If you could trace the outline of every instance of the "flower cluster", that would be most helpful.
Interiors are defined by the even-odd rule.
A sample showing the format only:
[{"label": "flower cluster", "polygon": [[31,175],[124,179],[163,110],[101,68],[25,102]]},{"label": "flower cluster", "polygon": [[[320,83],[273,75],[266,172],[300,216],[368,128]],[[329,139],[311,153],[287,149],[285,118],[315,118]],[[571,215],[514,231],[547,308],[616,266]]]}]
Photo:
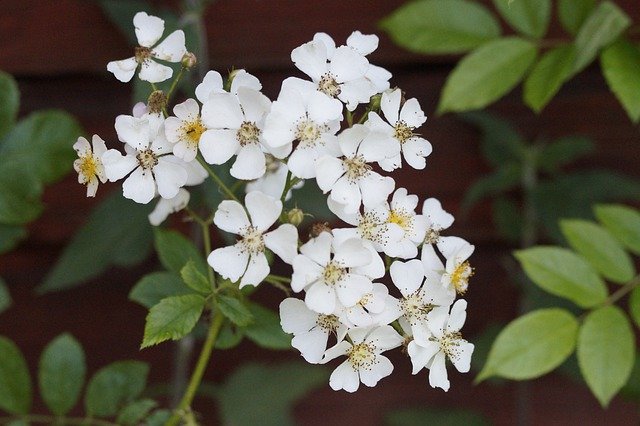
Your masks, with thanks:
[{"label": "flower cluster", "polygon": [[[76,145],[80,158],[75,163],[80,182],[87,184],[88,195],[93,196],[99,181],[123,179],[123,195],[141,204],[160,199],[149,219],[155,226],[190,203],[190,194],[184,187],[202,183],[209,174],[219,185],[214,169],[229,162],[231,175],[247,190],[243,203],[225,186],[226,200],[220,203],[213,215],[213,224],[220,230],[237,236],[235,244],[214,249],[208,256],[209,264],[218,275],[240,287],[260,284],[271,274],[270,255],[274,254],[292,268],[290,288],[302,298],[287,297],[280,305],[282,330],[293,335],[292,344],[309,363],[325,363],[344,355],[347,359],[331,374],[330,387],[354,392],[361,382],[370,387],[393,372],[393,364],[381,353],[403,345],[413,365],[413,374],[427,367],[431,386],[449,390],[445,359],[449,359],[459,372],[468,372],[473,345],[462,338],[460,331],[466,316],[466,302],[456,297],[464,294],[473,271],[467,260],[475,248],[459,237],[441,235],[454,221],[435,198],[425,199],[418,213],[419,199],[386,175],[404,165],[423,170],[433,147],[415,131],[427,120],[416,98],[405,99],[402,90],[390,87],[391,74],[366,58],[378,47],[378,37],[355,32],[339,47],[329,35],[321,33],[291,52],[292,61],[308,78],[287,77],[278,96],[273,102],[262,93],[260,80],[243,70],[236,70],[225,80],[217,71],[209,71],[195,90],[196,97],[175,105],[169,116],[165,94],[154,92],[147,104],[136,105],[132,114],[117,116],[114,127],[125,150],[107,149],[101,139],[95,135],[93,148],[82,138]],[[140,66],[139,78],[153,83],[172,76],[171,69],[154,60],[180,62],[186,54],[183,32],[177,30],[157,45],[165,27],[161,19],[140,12],[133,18],[139,45],[133,58],[109,63],[108,68],[119,80],[129,81]],[[298,220],[284,205],[305,180],[314,180],[327,197],[328,208],[345,224],[341,227],[316,229],[306,241],[299,241]]]}]

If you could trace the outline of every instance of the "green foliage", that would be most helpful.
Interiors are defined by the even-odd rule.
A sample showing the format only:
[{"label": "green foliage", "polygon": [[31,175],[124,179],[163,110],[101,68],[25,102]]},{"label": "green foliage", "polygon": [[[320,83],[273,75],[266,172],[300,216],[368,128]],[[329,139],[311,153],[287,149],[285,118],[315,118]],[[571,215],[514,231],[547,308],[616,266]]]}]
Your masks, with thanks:
[{"label": "green foliage", "polygon": [[184,266],[190,261],[194,262],[194,267],[203,275],[207,275],[207,265],[200,252],[195,245],[181,234],[175,231],[166,230],[159,228],[155,228],[155,247],[159,258],[164,267],[173,272],[180,274]]},{"label": "green foliage", "polygon": [[444,87],[438,108],[439,113],[451,111],[463,111],[481,108],[486,106],[511,90],[523,77],[537,56],[537,48],[534,43],[518,37],[508,37],[486,43],[462,59],[450,75]]},{"label": "green foliage", "polygon": [[14,125],[17,117],[19,105],[19,90],[16,82],[12,76],[4,72],[0,71],[0,140],[9,132]]},{"label": "green foliage", "polygon": [[59,336],[47,345],[41,356],[39,365],[38,376],[41,397],[53,414],[60,416],[64,415],[74,407],[80,396],[85,379],[86,367],[84,351],[79,343],[70,334],[64,334]]},{"label": "green foliage", "polygon": [[479,413],[467,410],[458,410],[454,409],[440,410],[424,408],[409,408],[407,409],[400,409],[392,411],[386,414],[385,419],[385,425],[390,426],[422,426],[426,425],[449,426],[456,426],[460,425],[471,426],[488,426],[490,423]]},{"label": "green foliage", "polygon": [[154,272],[144,276],[143,278],[139,280],[129,293],[129,299],[149,309],[156,305],[163,299],[168,297],[185,295],[193,293],[184,283],[179,276],[172,272]]},{"label": "green foliage", "polygon": [[145,387],[148,373],[148,366],[144,363],[136,361],[118,361],[100,369],[91,379],[86,390],[85,401],[85,407],[88,414],[99,417],[106,417],[115,416],[119,410],[123,408],[138,397]]},{"label": "green foliage", "polygon": [[602,70],[604,75],[611,90],[616,96],[626,111],[631,120],[636,124],[640,119],[640,97],[636,94],[640,93],[640,74],[638,71],[640,68],[640,48],[626,40],[619,40],[603,50],[600,57]]},{"label": "green foliage", "polygon": [[482,132],[481,149],[483,156],[492,166],[497,167],[501,166],[505,163],[515,161],[521,161],[527,148],[524,138],[516,128],[509,122],[492,115],[482,112],[468,112],[460,115],[461,119],[479,128]]},{"label": "green foliage", "polygon": [[581,257],[566,249],[555,247],[546,247],[540,246],[514,252],[516,257],[527,275],[533,282],[546,291],[552,294],[571,300],[579,306],[585,308],[592,307],[603,302],[607,296],[607,289],[603,281],[590,264]]},{"label": "green foliage", "polygon": [[299,362],[288,362],[287,364],[268,366],[257,364],[248,364],[236,370],[232,375],[227,378],[226,382],[215,390],[215,396],[218,401],[223,424],[248,425],[275,426],[295,425],[294,421],[291,415],[293,404],[311,390],[327,381],[328,377],[327,370]]},{"label": "green foliage", "polygon": [[578,329],[578,321],[571,313],[562,309],[553,308],[534,311],[518,318],[505,327],[495,341],[492,347],[487,362],[475,381],[481,381],[492,376],[498,376],[518,380],[523,380],[538,377],[558,367],[573,351],[575,347]]},{"label": "green foliage", "polygon": [[0,336],[0,372],[0,409],[13,414],[27,414],[31,408],[32,396],[31,381],[28,368],[25,360],[19,348],[10,340],[4,337]]},{"label": "green foliage", "polygon": [[462,204],[463,211],[467,211],[480,200],[484,198],[506,192],[518,186],[521,181],[521,167],[518,163],[509,162],[499,167],[492,173],[478,179],[470,186],[465,194]]},{"label": "green foliage", "polygon": [[628,249],[634,253],[640,256],[640,212],[624,205],[597,205],[594,209],[596,217],[607,229],[614,236]]},{"label": "green foliage", "polygon": [[525,104],[537,113],[541,111],[559,90],[564,82],[570,77],[572,71],[575,54],[575,48],[571,45],[565,45],[552,49],[545,53],[533,67],[523,86],[523,100]]},{"label": "green foliage", "polygon": [[269,349],[278,350],[287,350],[291,348],[291,336],[283,332],[280,322],[279,315],[271,310],[255,303],[248,302],[247,305],[254,319],[253,323],[243,329],[246,336],[259,346]]},{"label": "green foliage", "polygon": [[493,4],[505,20],[515,31],[534,38],[541,38],[546,34],[549,23],[551,12],[551,0],[519,0],[516,2],[506,2],[503,0],[494,0]]},{"label": "green foliage", "polygon": [[607,279],[617,283],[625,283],[631,280],[635,275],[635,268],[631,258],[616,239],[605,229],[598,225],[592,222],[583,220],[565,220],[561,222],[562,232],[572,248],[581,255],[602,275]]},{"label": "green foliage", "polygon": [[7,252],[14,248],[17,243],[21,240],[25,238],[27,234],[26,228],[22,226],[16,226],[10,225],[0,224],[0,254]]},{"label": "green foliage", "polygon": [[626,316],[620,308],[613,306],[606,306],[590,312],[585,319],[579,333],[577,349],[577,354],[581,372],[590,388],[602,406],[606,407],[612,398],[626,383],[631,373],[635,360],[635,339],[632,329]]},{"label": "green foliage", "polygon": [[253,315],[245,305],[238,299],[234,297],[223,295],[217,295],[216,300],[217,306],[224,316],[232,322],[240,327],[244,327],[250,324],[254,321]]},{"label": "green foliage", "polygon": [[147,315],[143,340],[141,348],[149,347],[170,339],[177,340],[188,334],[194,327],[200,318],[206,302],[205,298],[199,295],[193,294],[170,297],[161,300],[158,304],[152,307]]},{"label": "green foliage", "polygon": [[118,425],[129,426],[134,426],[139,425],[142,420],[147,417],[151,410],[157,406],[157,402],[149,399],[143,399],[132,402],[126,406],[122,410],[119,414],[116,421]]},{"label": "green foliage", "polygon": [[558,13],[558,17],[561,25],[569,34],[574,35],[578,32],[584,22],[594,9],[596,4],[596,0],[559,0],[557,4]]},{"label": "green foliage", "polygon": [[595,151],[595,146],[592,140],[583,136],[565,136],[544,145],[540,151],[537,159],[538,165],[541,171],[552,174],[558,173],[562,167],[569,165],[580,158]]},{"label": "green foliage", "polygon": [[196,264],[193,260],[189,260],[180,272],[182,279],[187,286],[196,291],[202,293],[206,295],[212,293],[212,289],[207,277],[198,270]]},{"label": "green foliage", "polygon": [[398,9],[380,23],[381,27],[386,30],[395,42],[412,51],[429,54],[440,54],[463,53],[475,48],[488,41],[497,38],[500,34],[500,26],[494,17],[483,5],[465,0],[421,0],[407,3]]},{"label": "green foliage", "polygon": [[498,197],[493,201],[492,208],[493,221],[499,233],[508,240],[516,242],[520,240],[523,233],[524,225],[521,212],[518,206],[512,201],[504,197]]},{"label": "green foliage", "polygon": [[140,262],[146,258],[150,252],[152,235],[147,216],[152,206],[138,204],[123,198],[120,193],[114,192],[98,205],[90,215],[87,222],[75,235],[43,282],[37,289],[41,293],[71,288],[79,285],[98,276],[111,265],[130,266]]},{"label": "green foliage", "polygon": [[0,276],[0,313],[1,313],[10,307],[12,303],[12,300],[8,289],[3,279]]},{"label": "green foliage", "polygon": [[629,313],[636,324],[640,329],[640,287],[636,287],[631,293],[628,303],[629,307]]}]

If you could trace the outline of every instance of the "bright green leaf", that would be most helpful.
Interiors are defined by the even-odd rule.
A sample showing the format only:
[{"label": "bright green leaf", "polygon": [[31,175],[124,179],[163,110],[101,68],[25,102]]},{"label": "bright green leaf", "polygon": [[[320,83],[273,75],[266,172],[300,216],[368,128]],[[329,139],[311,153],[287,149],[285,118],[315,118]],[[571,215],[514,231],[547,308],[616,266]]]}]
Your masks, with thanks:
[{"label": "bright green leaf", "polygon": [[630,18],[620,8],[610,1],[604,1],[591,13],[580,28],[576,36],[575,42],[576,54],[573,66],[573,72],[574,74],[579,72],[592,62],[602,48],[607,46],[619,37],[621,33],[630,26],[631,22]]},{"label": "bright green leaf", "polygon": [[556,140],[544,146],[540,152],[537,160],[539,164],[540,169],[549,173],[555,173],[562,167],[570,164],[580,158],[595,151],[595,145],[591,139],[583,136],[567,136]]},{"label": "bright green leaf", "polygon": [[640,328],[640,287],[635,287],[631,293],[629,299],[629,311],[630,315],[633,319],[638,327]]},{"label": "bright green leaf", "polygon": [[118,411],[129,403],[136,399],[145,388],[149,369],[147,364],[137,361],[118,361],[100,369],[91,379],[86,390],[85,401],[85,407],[88,414],[98,417],[108,417],[116,415]]},{"label": "bright green leaf", "polygon": [[246,336],[259,346],[270,349],[277,350],[286,350],[291,348],[291,336],[283,331],[280,323],[280,319],[278,314],[258,304],[249,302],[248,305],[250,311],[254,318],[253,323],[243,329]]},{"label": "bright green leaf", "polygon": [[502,331],[493,344],[486,364],[475,380],[480,381],[492,376],[499,376],[516,380],[524,380],[539,377],[557,367],[573,352],[576,342],[578,327],[578,322],[572,314],[565,310],[556,308],[533,311],[513,321]]},{"label": "bright green leaf", "polygon": [[446,409],[414,408],[408,409],[397,409],[386,414],[384,424],[387,426],[423,426],[427,425],[448,426],[457,426],[461,425],[468,426],[488,426],[491,424],[481,414],[470,410]]},{"label": "bright green leaf", "polygon": [[536,58],[538,47],[532,42],[515,37],[508,37],[489,42],[478,48],[461,60],[448,78],[443,90],[438,108],[439,113],[451,111],[464,111],[482,108],[501,97],[517,85]]},{"label": "bright green leaf", "polygon": [[549,23],[551,12],[551,0],[520,0],[508,3],[503,0],[493,0],[494,5],[508,24],[514,29],[523,34],[535,38],[541,38],[546,34]]},{"label": "bright green leaf", "polygon": [[16,81],[10,74],[0,71],[0,146],[2,138],[10,131],[10,129],[14,126],[18,112],[20,95]]},{"label": "bright green leaf", "polygon": [[207,275],[207,266],[200,252],[191,241],[186,238],[181,234],[175,231],[166,230],[161,228],[155,228],[155,247],[159,258],[164,267],[173,272],[180,274],[183,267],[191,260],[199,272],[203,275]]},{"label": "bright green leaf", "polygon": [[10,293],[3,279],[1,277],[0,279],[0,313],[1,313],[10,307],[12,303],[12,299],[11,298]]},{"label": "bright green leaf", "polygon": [[569,34],[574,35],[577,33],[584,22],[594,9],[596,4],[596,0],[559,0],[557,5],[558,9],[558,17],[562,26]]},{"label": "bright green leaf", "polygon": [[134,426],[139,425],[144,418],[158,405],[154,400],[146,399],[145,399],[132,402],[124,407],[118,415],[116,420],[117,424],[125,426]]},{"label": "bright green leaf", "polygon": [[25,227],[21,226],[16,226],[10,225],[0,224],[0,254],[7,252],[14,248],[17,243],[27,237],[27,233]]},{"label": "bright green leaf", "polygon": [[143,342],[141,348],[149,347],[170,339],[177,340],[188,334],[196,324],[200,318],[205,305],[205,298],[199,295],[191,294],[192,295],[176,296],[163,299],[156,305],[151,308],[146,318]]},{"label": "bright green leaf", "polygon": [[142,305],[150,309],[157,304],[163,299],[173,296],[179,296],[193,293],[184,283],[179,276],[172,272],[166,272],[156,272],[148,274],[138,281],[129,294],[129,299]]},{"label": "bright green leaf", "polygon": [[216,298],[218,308],[219,308],[223,315],[233,322],[235,324],[242,327],[249,325],[253,322],[253,316],[247,307],[238,299],[230,296],[218,295]]},{"label": "bright green leaf", "polygon": [[484,158],[493,166],[498,167],[513,161],[520,162],[527,147],[524,138],[512,124],[508,121],[482,111],[462,113],[459,118],[479,128],[482,133],[482,140],[481,147]]},{"label": "bright green leaf", "polygon": [[328,375],[325,369],[298,362],[289,362],[278,366],[268,366],[256,364],[247,364],[239,368],[230,375],[222,386],[218,388],[216,394],[219,404],[223,424],[234,425],[288,426],[295,424],[292,414],[293,404],[305,396],[308,392],[328,381]]},{"label": "bright green leaf", "polygon": [[564,248],[540,246],[514,252],[516,256],[528,277],[541,288],[554,295],[569,299],[581,307],[588,308],[603,302],[607,296],[607,289],[603,281],[595,271],[583,258]]},{"label": "bright green leaf", "polygon": [[605,229],[598,225],[589,221],[576,219],[572,220],[563,220],[560,225],[563,233],[572,248],[581,255],[599,272],[606,278],[617,283],[625,283],[633,278],[635,274],[635,268],[631,258],[616,239]]},{"label": "bright green leaf", "polygon": [[626,383],[632,370],[635,360],[635,338],[627,317],[621,309],[615,306],[605,306],[590,313],[585,319],[578,335],[577,354],[581,372],[589,387],[603,407],[607,406],[612,398]]},{"label": "bright green leaf", "polygon": [[32,398],[31,382],[28,368],[25,360],[20,350],[12,341],[7,338],[0,336],[0,409],[13,414],[28,414],[30,409]]},{"label": "bright green leaf", "polygon": [[210,294],[212,291],[211,285],[209,282],[207,277],[198,270],[194,261],[190,259],[186,264],[181,270],[180,273],[184,283],[192,289],[201,293],[206,294]]},{"label": "bright green leaf", "polygon": [[81,345],[69,334],[62,334],[48,344],[41,356],[39,365],[38,376],[41,396],[49,409],[55,414],[60,416],[64,415],[74,407],[79,398],[84,384],[86,371],[85,355]]},{"label": "bright green leaf", "polygon": [[640,48],[626,40],[619,40],[605,49],[604,49],[600,57],[602,71],[612,92],[614,93],[623,106],[631,120],[636,124],[640,119],[640,77]]},{"label": "bright green leaf", "polygon": [[612,234],[624,245],[630,250],[636,254],[640,255],[640,212],[627,206],[621,205],[610,204],[608,205],[598,205],[594,208],[595,214],[598,219],[608,230]]},{"label": "bright green leaf", "polygon": [[98,205],[91,214],[87,222],[75,235],[41,285],[36,289],[42,293],[71,288],[86,282],[98,276],[112,265],[129,266],[138,263],[147,258],[151,248],[152,230],[147,216],[152,206],[138,204],[124,198],[119,192],[114,192]]},{"label": "bright green leaf", "polygon": [[546,52],[534,66],[525,81],[523,87],[523,97],[524,103],[537,113],[541,111],[559,90],[564,82],[570,77],[573,66],[575,54],[575,48],[572,46],[560,46]]},{"label": "bright green leaf", "polygon": [[521,168],[519,164],[511,162],[503,165],[490,174],[482,177],[475,181],[468,189],[464,196],[462,204],[462,210],[467,211],[479,201],[487,197],[501,194],[514,188],[520,184],[521,180]]},{"label": "bright green leaf", "polygon": [[399,8],[381,22],[381,26],[397,44],[409,50],[424,54],[463,53],[475,48],[488,41],[497,38],[500,34],[500,26],[494,17],[483,5],[473,2],[462,0],[422,0],[407,3]]}]

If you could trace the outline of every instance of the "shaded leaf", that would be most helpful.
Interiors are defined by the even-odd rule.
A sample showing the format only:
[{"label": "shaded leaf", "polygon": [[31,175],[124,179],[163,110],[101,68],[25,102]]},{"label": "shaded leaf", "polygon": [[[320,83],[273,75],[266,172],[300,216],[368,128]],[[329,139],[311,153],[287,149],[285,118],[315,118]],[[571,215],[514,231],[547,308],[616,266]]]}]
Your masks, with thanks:
[{"label": "shaded leaf", "polygon": [[145,419],[145,426],[164,426],[170,417],[171,415],[171,411],[166,409],[160,409],[153,412],[150,416]]},{"label": "shaded leaf", "polygon": [[40,198],[42,191],[42,185],[32,173],[24,170],[10,160],[5,163],[0,163],[0,187],[3,189],[0,192],[0,223],[7,225],[22,225],[34,220],[41,214],[43,207]]},{"label": "shaded leaf", "polygon": [[490,174],[482,177],[475,181],[469,188],[465,194],[462,204],[462,210],[467,211],[479,201],[487,197],[506,192],[518,186],[521,180],[521,168],[519,164],[515,163],[506,163]]},{"label": "shaded leaf", "polygon": [[551,12],[551,0],[519,0],[515,2],[506,2],[503,0],[493,0],[494,5],[508,24],[516,31],[534,38],[540,38],[546,34],[549,23]]},{"label": "shaded leaf", "polygon": [[390,426],[422,426],[426,425],[453,426],[463,425],[468,426],[487,426],[491,424],[479,413],[469,410],[446,409],[410,408],[406,409],[397,409],[386,414],[385,419],[385,425]]},{"label": "shaded leaf", "polygon": [[279,350],[287,350],[291,348],[291,336],[282,331],[279,315],[271,310],[264,307],[258,304],[249,302],[247,305],[254,319],[253,323],[243,329],[246,336],[259,346],[270,349]]},{"label": "shaded leaf", "polygon": [[198,270],[194,261],[193,260],[189,260],[180,272],[182,279],[187,286],[194,290],[204,294],[211,294],[212,292],[211,284],[209,282],[208,278]]},{"label": "shaded leaf", "polygon": [[602,71],[611,90],[622,104],[630,119],[636,124],[640,119],[640,82],[640,48],[626,40],[619,40],[605,49],[604,49],[600,57]]},{"label": "shaded leaf", "polygon": [[179,276],[172,272],[155,272],[146,275],[136,283],[129,294],[129,299],[146,307],[151,308],[167,297],[192,294],[192,292],[184,283]]},{"label": "shaded leaf", "polygon": [[595,214],[598,219],[607,229],[614,236],[624,245],[630,250],[636,254],[640,255],[640,212],[627,206],[621,205],[610,204],[608,205],[597,205],[594,209]]},{"label": "shaded leaf", "polygon": [[178,232],[155,227],[155,247],[159,258],[164,267],[173,272],[180,274],[183,268],[189,261],[193,261],[196,268],[200,273],[206,276],[207,272],[207,266],[200,252],[191,241]]},{"label": "shaded leaf", "polygon": [[144,336],[141,348],[152,346],[167,340],[177,340],[188,334],[196,324],[200,318],[205,305],[205,298],[199,295],[191,294],[192,295],[176,296],[163,299],[156,305],[151,308],[146,318]]},{"label": "shaded leaf", "polygon": [[27,237],[27,230],[22,226],[16,226],[10,225],[0,224],[0,254],[7,252],[11,250],[22,240]]},{"label": "shaded leaf", "polygon": [[549,173],[555,173],[562,167],[570,164],[580,158],[595,151],[595,146],[593,142],[590,138],[582,136],[567,136],[556,140],[544,146],[539,155],[538,160],[540,169]]},{"label": "shaded leaf", "polygon": [[12,341],[0,335],[0,371],[0,409],[12,414],[25,414],[29,413],[31,407],[32,397],[31,382],[28,368],[24,357],[19,349]]},{"label": "shaded leaf", "polygon": [[217,306],[225,317],[227,318],[235,324],[242,327],[249,325],[253,322],[253,316],[247,307],[238,299],[230,296],[222,295],[217,295],[216,298]]},{"label": "shaded leaf", "polygon": [[596,4],[596,0],[559,0],[557,5],[558,9],[558,17],[562,26],[569,34],[574,35],[577,33],[584,22],[594,9]]},{"label": "shaded leaf", "polygon": [[20,95],[16,81],[10,74],[0,71],[0,147],[2,144],[2,139],[11,129],[14,125],[16,120],[19,107]]},{"label": "shaded leaf", "polygon": [[142,420],[158,405],[154,400],[146,399],[142,399],[131,403],[124,407],[118,415],[116,420],[117,424],[127,426],[134,426],[139,425]]},{"label": "shaded leaf", "polygon": [[502,166],[505,162],[520,161],[527,147],[523,137],[513,126],[509,121],[502,119],[498,117],[482,111],[461,113],[459,117],[464,121],[472,124],[480,129],[482,133],[482,140],[481,147],[484,158],[493,166]]},{"label": "shaded leaf", "polygon": [[560,46],[546,52],[534,66],[525,81],[523,87],[523,102],[538,114],[559,90],[564,82],[570,77],[573,68],[573,64],[575,56],[575,50],[574,46]]},{"label": "shaded leaf", "polygon": [[239,344],[242,340],[244,336],[243,329],[238,327],[229,321],[225,321],[222,326],[215,343],[215,348],[224,350],[233,348]]},{"label": "shaded leaf", "polygon": [[630,315],[638,327],[640,328],[640,286],[633,289],[630,295],[628,303],[629,303],[629,311]]},{"label": "shaded leaf", "polygon": [[11,306],[12,302],[12,301],[9,290],[4,281],[0,276],[0,313],[4,312],[6,310]]},{"label": "shaded leaf", "polygon": [[422,0],[407,3],[396,10],[379,24],[398,45],[415,52],[429,54],[456,53],[464,53],[490,40],[497,38],[501,32],[499,24],[493,16],[483,5],[465,0]]},{"label": "shaded leaf", "polygon": [[523,232],[523,222],[522,213],[516,204],[512,201],[504,197],[499,197],[494,200],[492,206],[493,220],[497,230],[504,237],[511,241],[516,242],[520,240]]},{"label": "shaded leaf", "polygon": [[572,314],[562,309],[553,308],[533,311],[511,322],[500,334],[495,341],[490,352],[487,362],[475,381],[481,381],[491,376],[499,376],[516,380],[524,380],[539,377],[559,366],[573,351],[575,347],[578,329],[578,322]]},{"label": "shaded leaf", "polygon": [[119,410],[137,398],[144,389],[146,385],[147,377],[149,368],[147,364],[137,361],[118,361],[100,369],[91,379],[86,390],[85,401],[85,407],[88,414],[98,417],[108,417],[116,415]]}]

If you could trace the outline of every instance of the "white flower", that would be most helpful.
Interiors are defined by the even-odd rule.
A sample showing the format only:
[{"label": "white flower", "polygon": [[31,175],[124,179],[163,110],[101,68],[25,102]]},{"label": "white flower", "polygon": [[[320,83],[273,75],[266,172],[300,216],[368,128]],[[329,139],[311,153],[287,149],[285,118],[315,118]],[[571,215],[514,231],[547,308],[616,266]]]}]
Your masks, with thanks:
[{"label": "white flower", "polygon": [[436,245],[446,260],[446,267],[442,262],[436,253],[432,245],[426,244],[423,246],[421,258],[425,269],[425,273],[432,271],[442,274],[442,285],[452,290],[461,295],[465,293],[468,287],[470,277],[473,275],[473,269],[467,260],[473,252],[475,247],[463,239],[458,237],[443,238]]},{"label": "white flower", "polygon": [[170,62],[180,62],[186,51],[184,34],[182,30],[175,30],[160,43],[156,45],[164,31],[164,21],[157,17],[148,15],[144,12],[138,12],[133,19],[136,35],[139,45],[135,50],[135,56],[127,59],[109,62],[106,69],[113,73],[117,79],[123,82],[130,82],[139,64],[141,68],[139,75],[139,79],[153,83],[161,82],[171,78],[173,71],[170,67],[157,63],[152,59],[158,59]]},{"label": "white flower", "polygon": [[454,221],[454,217],[443,209],[439,200],[432,198],[428,198],[423,202],[422,215],[426,218],[427,224],[427,229],[424,241],[425,244],[435,244],[439,242],[444,238],[450,238],[439,235],[441,231],[450,227]]},{"label": "white flower", "polygon": [[[267,115],[263,134],[265,143],[272,154],[278,158],[284,158],[291,153],[287,163],[293,175],[303,179],[315,178],[315,161],[323,155],[327,154],[337,157],[341,155],[335,135],[339,128],[339,121],[342,117],[342,105],[337,99],[332,99],[317,91],[301,91],[290,83],[291,79],[287,79],[283,82],[281,91],[277,100],[273,102],[271,112]],[[294,141],[299,142],[291,154]]]},{"label": "white flower", "polygon": [[389,325],[373,328],[353,328],[347,333],[353,343],[344,340],[326,351],[322,360],[323,364],[344,354],[348,358],[334,370],[330,377],[330,385],[333,390],[343,389],[348,392],[355,392],[359,387],[360,382],[370,387],[375,386],[379,380],[391,374],[393,370],[393,366],[388,358],[380,353],[392,349],[401,345],[403,338]]},{"label": "white flower", "polygon": [[461,299],[452,306],[450,314],[448,307],[436,307],[429,315],[429,328],[433,335],[426,340],[414,339],[408,346],[408,351],[413,367],[413,374],[417,374],[424,367],[429,368],[429,382],[432,387],[439,387],[448,392],[450,385],[447,375],[445,361],[447,357],[459,372],[464,373],[469,372],[471,357],[475,346],[463,339],[460,332],[466,318],[466,301]]},{"label": "white flower", "polygon": [[364,295],[356,304],[350,307],[344,307],[338,310],[338,316],[341,322],[347,324],[350,328],[357,327],[366,327],[379,324],[378,319],[385,309],[387,301],[391,300],[389,296],[388,288],[384,284],[378,283],[373,283],[372,290]]},{"label": "white flower", "polygon": [[245,204],[251,220],[249,220],[243,207],[238,201],[226,200],[221,202],[214,216],[214,224],[219,228],[224,231],[239,235],[240,239],[235,245],[216,249],[208,257],[208,262],[216,272],[220,273],[223,277],[235,282],[242,277],[240,287],[247,285],[258,285],[271,271],[265,255],[265,248],[270,249],[284,261],[290,264],[297,252],[297,230],[292,224],[284,224],[272,231],[266,232],[277,220],[282,210],[282,205],[281,201],[256,191],[246,195]]},{"label": "white flower", "polygon": [[[203,104],[208,101],[211,94],[216,93],[225,93],[222,76],[216,71],[210,70],[205,76],[202,82],[196,87],[195,92],[197,99]],[[244,87],[252,89],[259,92],[262,88],[260,81],[254,76],[242,69],[232,71],[231,78],[231,83],[229,88],[229,92],[235,95],[240,87]]]},{"label": "white flower", "polygon": [[390,177],[384,177],[372,170],[371,163],[394,155],[394,144],[387,144],[373,140],[367,128],[363,125],[356,125],[345,130],[338,135],[338,142],[342,155],[341,159],[326,155],[319,158],[316,163],[316,177],[317,183],[324,193],[330,192],[330,198],[343,205],[346,213],[354,213],[359,211],[361,205],[369,208],[378,205],[386,200],[395,187],[395,181]]},{"label": "white flower", "polygon": [[306,290],[305,302],[310,309],[327,315],[335,312],[338,299],[343,306],[353,306],[366,294],[372,290],[372,283],[369,277],[352,272],[351,268],[366,266],[371,262],[371,252],[364,247],[362,241],[358,239],[350,239],[339,245],[334,244],[332,234],[325,231],[299,248],[301,253],[293,259],[293,273],[291,281],[291,287],[293,291],[298,292]]},{"label": "white flower", "polygon": [[[247,183],[244,190],[248,193],[257,190],[273,197],[279,199],[281,196],[285,186],[288,172],[288,168],[285,163],[269,154],[265,154],[266,166],[265,174],[257,179]],[[288,192],[285,197],[285,201],[291,199],[292,195],[292,190],[301,188],[304,184],[304,181],[298,181]]]},{"label": "white flower", "polygon": [[[367,124],[372,130],[385,133],[387,137],[400,146],[402,154],[409,165],[416,169],[423,169],[426,164],[425,158],[433,151],[431,145],[428,141],[414,133],[414,130],[425,122],[426,118],[415,98],[408,99],[400,109],[401,95],[401,90],[397,89],[391,92],[384,92],[381,101],[381,109],[388,123],[383,120],[375,111],[368,114]],[[401,167],[400,153],[393,158],[383,160],[378,163],[386,172]]]},{"label": "white flower", "polygon": [[97,191],[98,185],[98,181],[105,183],[107,179],[101,157],[107,151],[105,143],[97,134],[92,136],[93,151],[90,143],[83,137],[79,137],[73,147],[79,157],[73,163],[74,170],[78,173],[78,182],[87,186],[87,197],[94,197]]},{"label": "white flower", "polygon": [[200,109],[198,104],[195,100],[190,98],[183,102],[174,106],[173,110],[175,117],[168,117],[165,121],[165,131],[168,141],[174,144],[173,148],[173,152],[176,157],[180,158],[187,162],[193,161],[196,157],[201,136],[206,129],[202,122],[200,115]]},{"label": "white flower", "polygon": [[427,227],[426,217],[414,213],[418,203],[418,197],[415,195],[408,195],[406,188],[399,188],[394,193],[388,211],[387,222],[399,226],[404,232],[403,237],[398,241],[391,243],[386,246],[385,253],[392,257],[398,257],[406,259],[417,257],[417,246],[423,242]]},{"label": "white flower", "polygon": [[109,150],[103,155],[102,159],[107,177],[111,181],[116,181],[131,173],[123,183],[123,196],[139,203],[145,204],[152,200],[157,192],[162,198],[172,199],[178,194],[179,188],[186,184],[188,175],[181,160],[169,154],[172,150],[172,144],[167,141],[164,132],[163,123],[156,120],[151,120],[147,117],[143,118],[121,115],[116,118],[115,128],[119,139],[126,143],[127,155],[123,156],[120,152],[114,149]]},{"label": "white flower", "polygon": [[178,212],[186,207],[189,203],[190,195],[188,191],[182,188],[180,188],[177,195],[173,198],[169,199],[161,198],[157,203],[154,209],[148,216],[149,222],[154,226],[158,226],[172,213]]},{"label": "white flower", "polygon": [[258,91],[244,87],[239,87],[237,96],[231,93],[212,93],[202,109],[202,120],[208,129],[202,135],[200,143],[200,149],[205,160],[211,164],[225,164],[232,156],[238,155],[230,171],[230,175],[238,179],[250,180],[260,178],[265,172],[266,164],[262,144],[262,133],[264,118],[270,107],[271,103],[269,99]]},{"label": "white flower", "polygon": [[338,341],[344,340],[347,330],[347,326],[339,321],[338,316],[332,315],[319,314],[309,309],[303,301],[295,298],[286,298],[280,303],[279,310],[283,331],[294,335],[291,343],[293,347],[299,350],[306,361],[315,364],[320,362],[325,351],[330,334],[334,334]]}]

